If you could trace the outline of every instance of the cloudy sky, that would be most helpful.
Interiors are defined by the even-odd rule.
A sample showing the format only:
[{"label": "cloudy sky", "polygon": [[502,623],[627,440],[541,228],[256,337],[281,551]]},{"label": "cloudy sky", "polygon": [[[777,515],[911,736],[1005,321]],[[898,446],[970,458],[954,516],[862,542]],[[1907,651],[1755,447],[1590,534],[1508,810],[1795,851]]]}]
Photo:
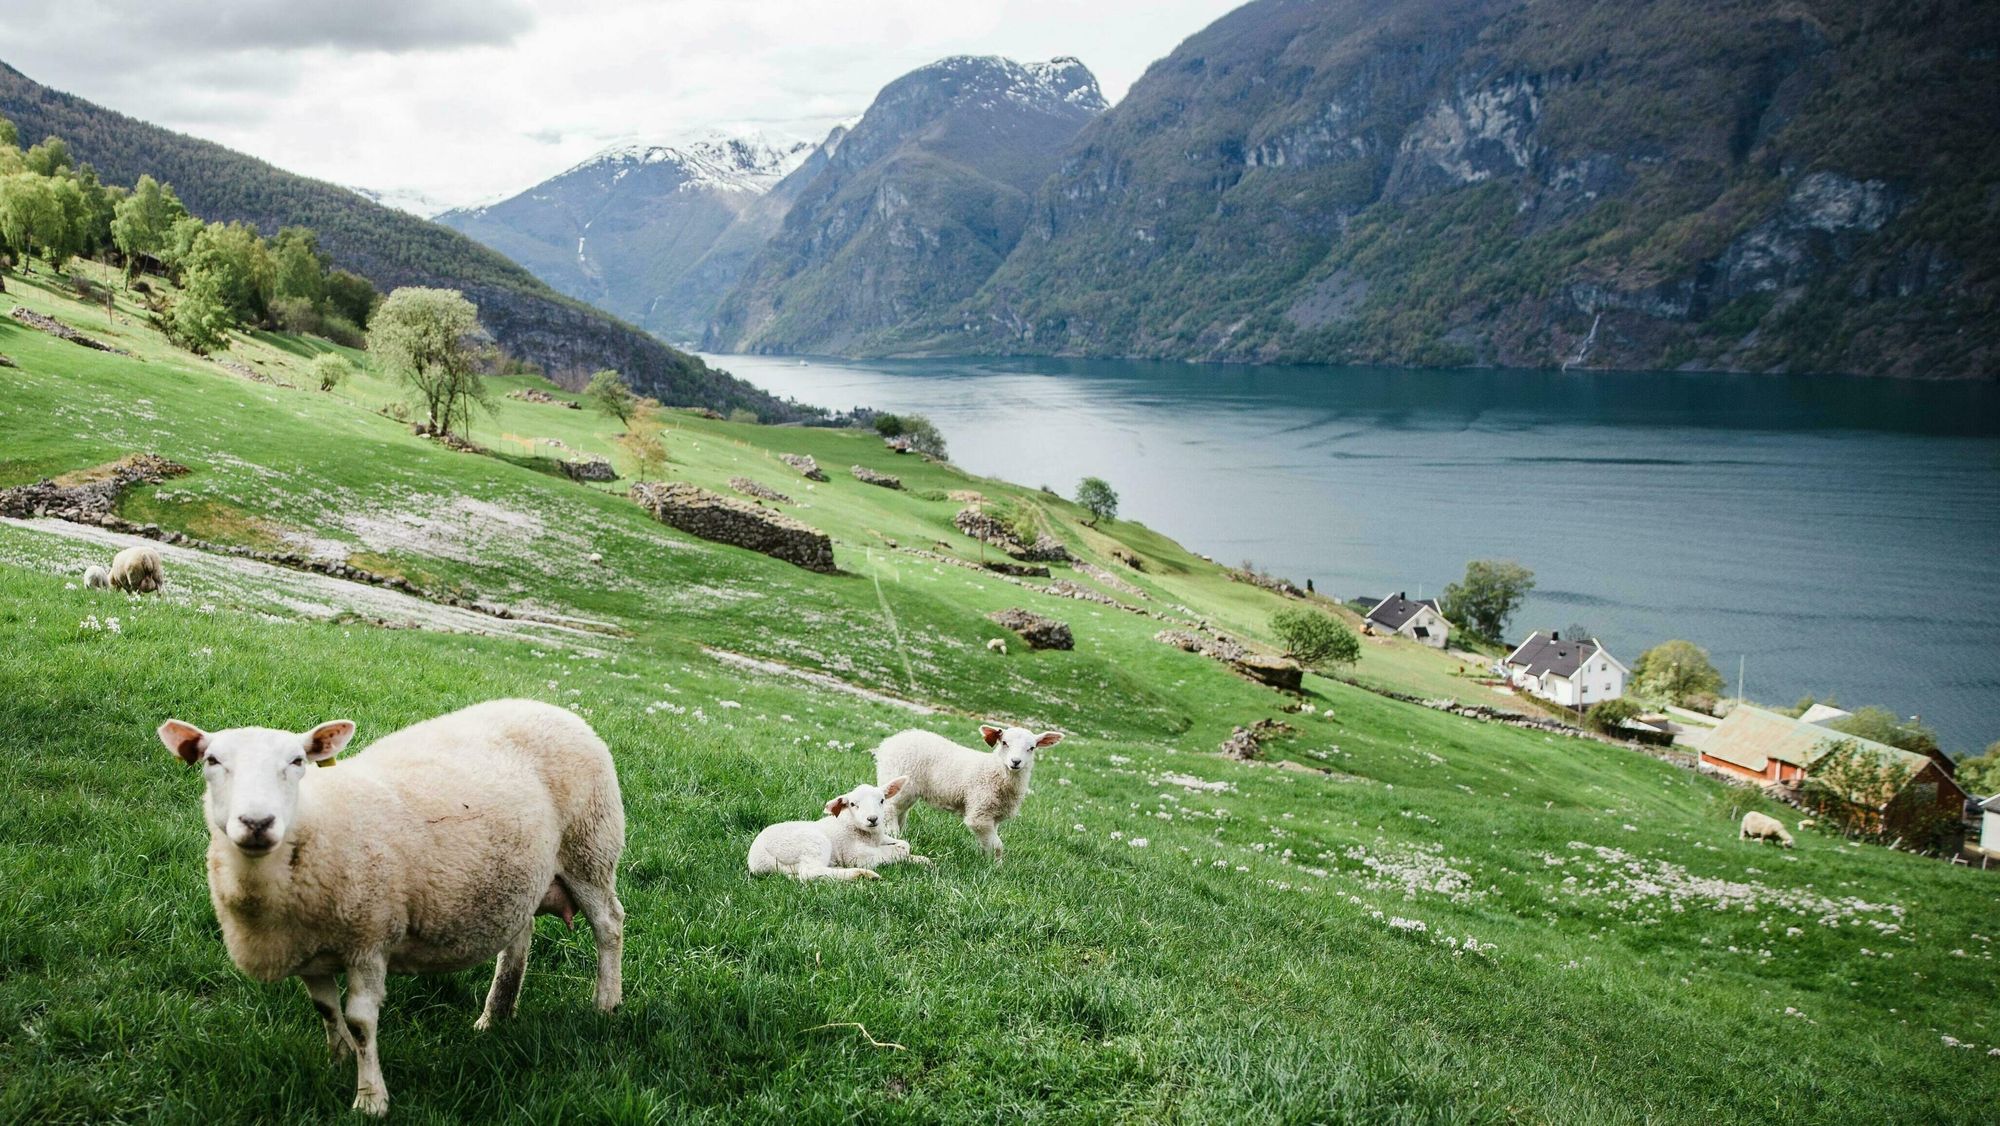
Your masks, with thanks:
[{"label": "cloudy sky", "polygon": [[315,177],[458,205],[519,190],[611,144],[711,126],[817,138],[831,124],[862,112],[878,88],[910,69],[950,54],[999,54],[1025,61],[1073,54],[1095,71],[1108,99],[1117,100],[1150,62],[1242,0],[817,0],[340,0],[306,3],[267,0],[0,0],[0,58],[37,81],[153,122],[216,141]]}]

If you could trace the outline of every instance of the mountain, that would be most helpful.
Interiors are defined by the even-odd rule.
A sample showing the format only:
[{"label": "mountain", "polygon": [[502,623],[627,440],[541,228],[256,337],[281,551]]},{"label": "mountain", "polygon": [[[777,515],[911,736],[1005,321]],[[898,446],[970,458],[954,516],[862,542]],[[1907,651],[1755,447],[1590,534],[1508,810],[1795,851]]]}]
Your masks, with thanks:
[{"label": "mountain", "polygon": [[744,270],[741,280],[720,306],[703,341],[710,348],[746,351],[867,351],[916,316],[972,295],[1013,249],[1027,225],[1035,190],[1055,172],[1065,144],[1107,107],[1093,75],[1074,58],[1026,64],[995,57],[952,57],[917,70],[888,85],[797,192],[780,226]]},{"label": "mountain", "polygon": [[758,135],[733,136],[712,132],[662,144],[628,145],[610,149],[526,191],[491,206],[445,212],[436,219],[521,263],[557,290],[628,319],[648,330],[682,339],[698,336],[724,286],[711,292],[688,285],[688,274],[729,228],[815,150],[808,141],[775,142]]},{"label": "mountain", "polygon": [[313,227],[332,263],[364,275],[385,291],[410,284],[460,289],[479,306],[482,323],[508,353],[538,363],[563,384],[579,388],[592,370],[608,367],[624,372],[638,390],[672,404],[703,405],[722,410],[745,406],[767,419],[791,419],[799,410],[594,308],[558,294],[519,265],[452,230],[374,202],[351,190],[284,171],[221,146],[163,129],[42,86],[0,62],[0,114],[15,122],[24,141],[61,135],[77,159],[92,163],[107,183],[131,184],[143,173],[172,184],[191,212],[207,220],[245,220],[269,235],[285,224]]},{"label": "mountain", "polygon": [[377,204],[421,218],[431,219],[450,209],[449,205],[436,197],[420,191],[409,189],[377,189],[349,185],[348,189]]},{"label": "mountain", "polygon": [[[969,302],[926,301],[901,332],[846,341],[876,351],[979,351],[1240,360],[1809,371],[1973,377],[2000,373],[2000,5],[1961,0],[1895,5],[1853,0],[1661,0],[1641,5],[1570,0],[1257,0],[1221,18],[1149,68],[1121,103],[1082,129],[1038,192],[1021,242]],[[775,332],[748,341],[791,342]]]}]

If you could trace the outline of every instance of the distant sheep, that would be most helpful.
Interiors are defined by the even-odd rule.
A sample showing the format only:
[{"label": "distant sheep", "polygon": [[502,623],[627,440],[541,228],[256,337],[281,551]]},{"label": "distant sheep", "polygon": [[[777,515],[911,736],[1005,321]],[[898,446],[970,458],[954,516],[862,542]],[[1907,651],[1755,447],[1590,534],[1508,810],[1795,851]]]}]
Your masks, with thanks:
[{"label": "distant sheep", "polygon": [[1743,817],[1738,839],[1765,840],[1777,840],[1786,848],[1794,847],[1793,837],[1778,820],[1765,814],[1753,811],[1746,813]]},{"label": "distant sheep", "polygon": [[901,790],[907,780],[895,777],[882,787],[863,784],[825,803],[826,816],[816,821],[793,821],[774,824],[761,831],[751,846],[746,863],[753,876],[780,873],[802,880],[823,879],[878,879],[877,867],[903,862],[930,864],[929,858],[913,855],[907,842],[886,838],[887,802]]},{"label": "distant sheep", "polygon": [[88,588],[95,589],[109,589],[111,585],[110,578],[110,572],[103,566],[94,564],[87,567],[83,574],[84,585]]},{"label": "distant sheep", "polygon": [[[498,957],[478,1029],[514,1013],[537,914],[585,914],[596,936],[596,1006],[607,1011],[620,1004],[623,909],[615,894],[616,866],[624,845],[624,816],[614,764],[605,745],[582,719],[563,709],[537,701],[501,700],[481,704],[395,732],[332,770],[309,769],[309,763],[330,764],[354,735],[354,723],[337,719],[300,734],[251,726],[209,733],[173,718],[160,725],[159,737],[178,757],[204,771],[210,898],[232,961],[245,975],[268,983],[299,975],[321,1017],[333,1058],[357,1054],[357,1111],[386,1115],[388,1096],[378,1057],[377,1025],[388,972],[453,972]],[[346,973],[344,1021],[335,975]]]},{"label": "distant sheep", "polygon": [[112,588],[133,593],[148,593],[160,590],[163,584],[163,569],[161,559],[157,551],[149,546],[140,545],[124,549],[114,556],[108,575],[108,582]]},{"label": "distant sheep", "polygon": [[990,651],[1003,656],[1007,654],[1007,646],[1004,639],[996,637],[988,640],[985,647]]},{"label": "distant sheep", "polygon": [[906,730],[887,739],[874,751],[879,779],[907,777],[908,782],[889,800],[887,832],[900,838],[909,809],[919,800],[960,816],[982,848],[998,861],[1004,854],[997,827],[1017,814],[1027,793],[1036,750],[1056,745],[1064,736],[1058,732],[1035,733],[1023,728],[981,725],[981,736],[993,751],[983,754],[925,730]]}]

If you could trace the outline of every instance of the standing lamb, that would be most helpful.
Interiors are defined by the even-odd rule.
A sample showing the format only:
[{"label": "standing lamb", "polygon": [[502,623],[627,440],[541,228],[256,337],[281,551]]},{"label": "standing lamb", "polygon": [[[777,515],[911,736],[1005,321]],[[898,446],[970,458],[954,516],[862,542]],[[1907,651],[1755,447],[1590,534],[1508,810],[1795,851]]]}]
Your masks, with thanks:
[{"label": "standing lamb", "polygon": [[885,838],[886,801],[894,797],[907,782],[899,776],[880,788],[865,783],[825,803],[826,816],[816,821],[793,821],[774,824],[761,831],[751,846],[747,860],[752,875],[780,873],[799,879],[877,879],[877,867],[902,862],[929,864],[929,858],[912,854],[907,842]]},{"label": "standing lamb", "polygon": [[1777,819],[1759,812],[1752,811],[1746,813],[1743,817],[1738,839],[1765,840],[1777,840],[1786,848],[1793,847],[1794,841],[1792,836]]},{"label": "standing lamb", "polygon": [[95,589],[110,589],[110,572],[103,566],[94,564],[87,567],[83,574],[84,585],[88,588]]},{"label": "standing lamb", "polygon": [[150,546],[141,545],[123,549],[114,556],[108,575],[108,582],[112,588],[134,593],[145,593],[159,591],[163,584],[163,569],[159,553]]},{"label": "standing lamb", "polygon": [[1035,733],[1023,728],[981,725],[980,733],[992,752],[983,753],[968,749],[936,734],[914,728],[889,737],[875,751],[879,780],[906,776],[909,782],[890,799],[886,828],[891,836],[901,836],[909,808],[920,799],[941,809],[960,815],[983,849],[999,861],[1004,854],[997,827],[1017,814],[1027,793],[1036,750],[1056,745],[1064,736],[1058,732]]},{"label": "standing lamb", "polygon": [[[616,866],[624,845],[624,817],[616,773],[608,749],[585,722],[566,710],[535,701],[503,700],[479,704],[393,733],[331,771],[307,769],[308,762],[329,766],[355,733],[352,721],[334,720],[301,734],[251,726],[209,733],[172,718],[159,727],[159,738],[181,759],[204,770],[210,895],[232,961],[247,975],[265,983],[300,976],[322,1020],[333,1057],[357,1054],[356,1110],[385,1115],[389,1098],[379,1062],[377,1028],[388,972],[453,972],[498,956],[494,978],[476,1029],[513,1014],[521,985],[536,915],[584,913],[594,930],[597,950],[596,1005],[607,1012],[620,1004],[623,909],[615,894]],[[346,973],[345,1023],[335,973]]]}]

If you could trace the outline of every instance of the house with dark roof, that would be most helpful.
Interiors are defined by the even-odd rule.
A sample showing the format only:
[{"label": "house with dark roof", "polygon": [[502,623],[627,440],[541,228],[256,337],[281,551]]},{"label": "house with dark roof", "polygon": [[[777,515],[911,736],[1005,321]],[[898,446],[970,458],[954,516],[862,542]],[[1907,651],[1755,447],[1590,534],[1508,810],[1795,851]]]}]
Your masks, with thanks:
[{"label": "house with dark roof", "polygon": [[1443,616],[1437,599],[1409,600],[1406,593],[1400,592],[1378,601],[1364,617],[1364,627],[1368,633],[1390,636],[1402,636],[1434,648],[1446,648],[1451,626]]},{"label": "house with dark roof", "polygon": [[1584,708],[1621,696],[1630,671],[1607,652],[1599,642],[1591,638],[1564,640],[1556,631],[1536,631],[1504,659],[1501,666],[1511,684],[1519,690],[1567,707]]},{"label": "house with dark roof", "polygon": [[1927,755],[1868,740],[1746,704],[1738,704],[1701,745],[1699,764],[1714,772],[1758,784],[1799,788],[1811,777],[1815,766],[1838,746],[1848,745],[1858,753],[1898,767],[1902,780],[1893,793],[1848,794],[1848,800],[1867,807],[1876,818],[1894,827],[1912,819],[1919,811],[1936,810],[1954,819],[1961,817],[1966,796],[1955,780]]}]

